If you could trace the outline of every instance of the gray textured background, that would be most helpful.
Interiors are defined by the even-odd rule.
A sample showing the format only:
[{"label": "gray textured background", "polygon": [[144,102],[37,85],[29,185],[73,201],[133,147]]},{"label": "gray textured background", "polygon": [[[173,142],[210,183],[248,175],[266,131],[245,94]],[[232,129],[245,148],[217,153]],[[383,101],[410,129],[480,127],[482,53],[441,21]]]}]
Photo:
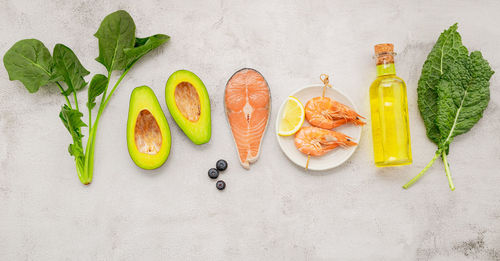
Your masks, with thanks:
[{"label": "gray textured background", "polygon": [[[500,141],[499,137],[500,5],[498,1],[337,1],[111,1],[0,1],[0,55],[19,39],[39,38],[51,49],[59,42],[69,45],[92,73],[104,73],[104,68],[93,59],[98,55],[97,40],[93,36],[104,16],[118,9],[128,10],[135,20],[139,37],[164,32],[173,38],[169,43],[137,64],[116,92],[102,118],[97,137],[94,182],[88,187],[79,184],[72,159],[66,152],[70,139],[57,114],[64,100],[55,87],[44,88],[31,96],[18,82],[10,82],[4,67],[0,65],[0,260],[151,260],[155,259],[194,260],[500,260]],[[376,73],[372,56],[373,44],[392,41],[396,46],[398,75],[407,80],[414,163],[407,167],[378,169],[373,165],[370,127],[365,127],[359,148],[349,161],[337,169],[323,173],[307,173],[295,166],[281,153],[274,135],[277,108],[292,90],[318,81],[319,73],[333,73],[333,84],[351,96],[363,115],[369,115],[368,88]],[[416,101],[416,86],[422,64],[440,33],[457,21],[464,43],[470,50],[481,50],[496,72],[491,81],[491,101],[483,119],[468,134],[455,138],[449,158],[457,191],[449,191],[442,163],[438,161],[422,180],[407,192],[400,187],[425,166],[433,155],[436,146],[427,139]],[[240,167],[223,111],[222,99],[225,83],[234,72],[243,67],[257,68],[266,78],[272,91],[273,112],[260,159],[249,172]],[[156,93],[167,116],[173,135],[171,156],[163,167],[155,171],[144,171],[135,166],[127,152],[125,136],[129,94],[133,88],[143,84],[151,86]],[[209,144],[198,146],[192,144],[178,128],[168,113],[164,101],[164,86],[169,74],[180,68],[192,69],[205,83],[211,98],[213,136]],[[222,176],[228,188],[220,193],[205,172],[220,158],[226,158],[231,166]]]}]

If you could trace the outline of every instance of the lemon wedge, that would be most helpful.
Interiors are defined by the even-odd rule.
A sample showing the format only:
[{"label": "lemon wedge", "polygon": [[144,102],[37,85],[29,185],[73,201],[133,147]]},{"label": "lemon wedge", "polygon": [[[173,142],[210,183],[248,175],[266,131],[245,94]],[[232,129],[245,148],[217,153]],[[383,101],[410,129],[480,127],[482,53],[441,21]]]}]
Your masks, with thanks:
[{"label": "lemon wedge", "polygon": [[300,101],[296,98],[292,96],[288,97],[288,98],[284,108],[281,121],[279,127],[278,134],[281,136],[289,136],[295,134],[300,129],[303,124],[305,118],[305,114],[304,107]]}]

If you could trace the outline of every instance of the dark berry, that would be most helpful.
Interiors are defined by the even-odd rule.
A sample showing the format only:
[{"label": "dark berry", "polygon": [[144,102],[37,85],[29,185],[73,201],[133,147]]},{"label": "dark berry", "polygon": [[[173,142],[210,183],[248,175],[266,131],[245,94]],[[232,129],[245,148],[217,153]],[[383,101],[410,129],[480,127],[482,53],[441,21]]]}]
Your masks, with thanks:
[{"label": "dark berry", "polygon": [[211,179],[215,179],[219,176],[219,172],[218,170],[214,168],[210,168],[208,171],[208,175]]},{"label": "dark berry", "polygon": [[218,190],[224,190],[226,185],[224,181],[223,180],[219,180],[218,182],[217,180],[216,186]]},{"label": "dark berry", "polygon": [[228,165],[226,161],[222,159],[220,160],[218,160],[216,164],[216,168],[220,171],[222,171],[226,170]]}]

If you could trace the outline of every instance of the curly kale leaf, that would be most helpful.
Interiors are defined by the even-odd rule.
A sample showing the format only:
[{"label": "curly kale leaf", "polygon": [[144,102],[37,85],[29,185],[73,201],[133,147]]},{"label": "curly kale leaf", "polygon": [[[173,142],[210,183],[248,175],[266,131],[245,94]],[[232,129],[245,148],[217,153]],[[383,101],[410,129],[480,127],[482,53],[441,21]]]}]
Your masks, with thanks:
[{"label": "curly kale leaf", "polygon": [[443,77],[452,82],[456,80],[452,77],[448,77],[448,73],[458,64],[462,63],[468,56],[468,51],[466,47],[462,45],[461,37],[457,31],[457,23],[442,33],[429,54],[423,66],[421,76],[418,82],[418,86],[417,90],[418,96],[418,106],[426,127],[427,135],[434,143],[439,144],[441,137],[439,129],[436,123],[436,119],[438,111],[438,106],[437,102],[438,98],[437,90],[437,86]]},{"label": "curly kale leaf", "polygon": [[452,181],[450,168],[447,159],[450,144],[455,136],[468,132],[482,117],[490,99],[489,84],[490,78],[495,73],[479,51],[474,51],[469,55],[467,48],[462,44],[460,35],[457,31],[457,23],[442,33],[430,53],[422,69],[422,73],[418,83],[418,105],[426,127],[427,136],[439,147],[429,164],[415,177],[402,187],[407,188],[419,180],[439,156],[442,158],[451,191],[455,189]]},{"label": "curly kale leaf", "polygon": [[436,88],[438,96],[437,102],[438,111],[436,119],[436,124],[439,130],[441,139],[440,138],[439,147],[447,151],[450,144],[455,136],[465,133],[471,129],[478,121],[482,116],[488,104],[490,96],[489,87],[489,81],[494,72],[486,61],[482,56],[481,52],[475,51],[466,59],[464,64],[457,65],[450,71],[457,76],[459,75],[454,82],[442,79]]}]

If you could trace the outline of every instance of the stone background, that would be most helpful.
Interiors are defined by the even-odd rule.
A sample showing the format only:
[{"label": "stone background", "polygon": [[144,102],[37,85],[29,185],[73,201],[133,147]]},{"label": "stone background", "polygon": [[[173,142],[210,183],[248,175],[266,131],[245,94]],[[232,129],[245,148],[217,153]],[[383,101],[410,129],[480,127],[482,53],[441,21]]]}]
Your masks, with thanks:
[{"label": "stone background", "polygon": [[[184,1],[72,1],[0,0],[0,55],[19,39],[40,38],[50,50],[59,41],[71,47],[91,73],[105,73],[104,68],[93,59],[98,56],[97,41],[93,36],[104,16],[118,9],[126,9],[135,19],[138,37],[163,32],[173,37],[168,44],[139,62],[120,86],[102,117],[97,137],[94,182],[87,187],[80,184],[67,149],[70,138],[57,116],[64,99],[53,85],[30,95],[19,82],[10,82],[4,67],[0,65],[0,260],[500,260],[500,138],[500,79],[496,73],[491,80],[491,100],[483,118],[468,134],[455,138],[449,158],[457,191],[449,191],[442,162],[438,161],[418,184],[406,191],[400,187],[420,171],[433,156],[435,145],[428,140],[417,107],[416,87],[423,62],[441,32],[457,21],[465,45],[471,50],[481,50],[495,71],[500,71],[500,2],[496,1]],[[370,126],[365,127],[359,148],[350,160],[340,167],[324,173],[308,173],[292,164],[280,150],[274,135],[277,109],[291,91],[318,81],[320,73],[331,73],[334,86],[350,95],[363,115],[369,115],[368,89],[375,76],[373,44],[392,41],[396,46],[398,75],[407,81],[414,163],[408,167],[378,169],[373,165]],[[272,91],[273,114],[265,137],[260,160],[248,171],[240,167],[223,109],[224,84],[234,72],[243,67],[254,67],[266,77]],[[125,137],[129,98],[132,88],[147,84],[156,92],[169,122],[173,137],[171,155],[164,166],[154,171],[145,171],[135,166],[128,155]],[[164,101],[165,82],[171,73],[182,68],[192,70],[205,82],[211,99],[213,137],[208,145],[194,146],[179,129],[168,113]],[[228,183],[225,191],[219,192],[206,173],[219,157],[229,160],[229,168],[221,177]],[[80,98],[82,108],[87,93],[82,92]]]}]

